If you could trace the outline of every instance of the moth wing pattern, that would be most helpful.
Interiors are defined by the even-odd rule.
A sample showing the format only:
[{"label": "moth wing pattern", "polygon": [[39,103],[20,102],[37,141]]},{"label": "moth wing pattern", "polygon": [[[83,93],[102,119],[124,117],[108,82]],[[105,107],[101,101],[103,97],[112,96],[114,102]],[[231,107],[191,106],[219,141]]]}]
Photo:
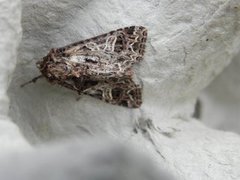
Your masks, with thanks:
[{"label": "moth wing pattern", "polygon": [[72,90],[76,91],[80,94],[86,94],[112,104],[116,104],[134,108],[140,107],[142,100],[142,88],[133,81],[133,73],[132,66],[142,60],[144,55],[147,36],[147,28],[140,26],[132,26],[123,28],[98,36],[71,44],[60,48],[52,49],[41,61],[37,62],[37,66],[40,70],[42,74],[50,83],[57,84]]},{"label": "moth wing pattern", "polygon": [[65,51],[65,53],[70,54],[74,53],[79,54],[86,54],[82,52],[87,50],[94,51],[102,51],[106,53],[112,53],[116,52],[117,54],[118,55],[123,54],[121,53],[131,55],[131,58],[135,58],[136,56],[139,57],[133,60],[137,61],[142,60],[144,53],[145,49],[145,45],[147,38],[147,30],[145,27],[141,26],[131,26],[129,27],[121,28],[114,31],[97,36],[68,45],[64,47],[56,49],[59,53]]},{"label": "moth wing pattern", "polygon": [[81,69],[85,68],[86,69],[82,74],[89,76],[96,79],[107,79],[111,77],[128,77],[132,75],[131,67],[134,64],[141,61],[143,58],[147,36],[147,31],[145,27],[139,26],[132,26],[119,29],[105,34],[81,41],[77,42],[61,48],[56,49],[56,57],[67,60],[70,63],[77,63],[81,68]]},{"label": "moth wing pattern", "polygon": [[119,80],[115,79],[115,80],[100,82],[97,85],[83,91],[84,94],[97,98],[111,104],[125,106],[131,108],[139,108],[142,103],[142,88],[138,85],[134,83],[135,82],[130,79],[125,79]]}]

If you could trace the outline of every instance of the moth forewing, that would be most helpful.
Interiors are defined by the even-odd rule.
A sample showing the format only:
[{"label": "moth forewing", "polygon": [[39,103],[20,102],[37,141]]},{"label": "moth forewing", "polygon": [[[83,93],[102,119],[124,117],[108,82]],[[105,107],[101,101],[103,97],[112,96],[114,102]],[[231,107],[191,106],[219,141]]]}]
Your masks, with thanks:
[{"label": "moth forewing", "polygon": [[49,82],[58,84],[72,90],[76,91],[80,94],[85,94],[102,100],[108,103],[134,108],[140,107],[142,100],[142,87],[133,81],[133,73],[132,66],[136,63],[140,62],[143,58],[147,36],[147,28],[140,26],[133,26],[129,27],[123,28],[95,37],[74,43],[61,48],[52,49],[42,60],[37,63],[37,66],[42,74],[42,75],[27,83],[34,82],[39,78],[44,76]]}]

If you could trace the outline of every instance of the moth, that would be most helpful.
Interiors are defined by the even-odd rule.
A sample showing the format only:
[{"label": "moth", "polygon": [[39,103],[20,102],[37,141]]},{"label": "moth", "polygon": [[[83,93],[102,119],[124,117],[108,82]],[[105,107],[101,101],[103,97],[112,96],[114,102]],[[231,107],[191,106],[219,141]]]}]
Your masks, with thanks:
[{"label": "moth", "polygon": [[77,92],[79,94],[85,94],[115,105],[119,105],[131,108],[138,108],[142,103],[142,86],[134,82],[133,77],[134,73],[132,67],[135,63],[139,63],[143,58],[145,50],[145,46],[147,37],[147,28],[140,26],[132,26],[123,28],[104,34],[68,45],[64,47],[51,49],[49,53],[39,61],[36,63],[41,73],[41,75],[22,85],[22,87],[30,83],[35,82],[40,78],[44,77],[52,84],[57,84]]}]

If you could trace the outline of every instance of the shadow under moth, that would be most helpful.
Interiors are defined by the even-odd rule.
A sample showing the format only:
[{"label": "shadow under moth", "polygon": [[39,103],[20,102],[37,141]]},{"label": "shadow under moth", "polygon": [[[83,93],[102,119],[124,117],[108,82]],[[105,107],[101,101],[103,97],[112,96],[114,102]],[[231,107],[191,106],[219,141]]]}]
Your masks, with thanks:
[{"label": "shadow under moth", "polygon": [[133,74],[132,66],[136,63],[140,62],[143,58],[147,36],[147,28],[140,26],[132,26],[123,28],[104,34],[68,45],[64,47],[51,49],[47,56],[44,57],[36,63],[41,73],[41,75],[22,85],[22,87],[32,82],[36,82],[37,79],[44,77],[52,84],[58,84],[69,89],[76,91],[80,94],[85,94],[99,99],[111,104],[125,106],[131,108],[138,108],[142,103],[142,87],[133,81]]}]

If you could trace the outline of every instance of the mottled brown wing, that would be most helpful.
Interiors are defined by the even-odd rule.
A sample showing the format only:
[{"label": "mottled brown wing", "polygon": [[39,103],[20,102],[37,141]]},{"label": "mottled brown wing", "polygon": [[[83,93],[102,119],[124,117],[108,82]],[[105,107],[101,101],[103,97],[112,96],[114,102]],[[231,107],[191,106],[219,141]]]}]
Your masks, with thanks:
[{"label": "mottled brown wing", "polygon": [[[103,51],[106,53],[113,53],[115,52],[119,54],[123,53],[123,54],[127,53],[134,58],[137,56],[138,58],[133,60],[137,61],[141,60],[144,54],[145,50],[145,45],[147,38],[147,30],[145,27],[141,26],[131,26],[129,27],[121,28],[98,36],[77,42],[58,49],[57,50],[58,52],[62,52],[71,55],[72,53],[77,54],[87,50],[94,51]],[[88,53],[83,53],[86,54]]]},{"label": "mottled brown wing", "polygon": [[57,61],[67,61],[71,64],[80,68],[83,75],[90,76],[95,80],[113,78],[128,77],[132,76],[133,73],[131,69],[132,65],[142,60],[144,54],[147,35],[147,29],[141,26],[131,26],[114,31],[82,41],[74,43],[70,45],[60,48],[54,50],[55,52],[51,54],[51,58],[53,58]]},{"label": "mottled brown wing", "polygon": [[114,79],[116,80],[111,80],[103,82],[100,82],[96,85],[90,88],[83,91],[83,93],[99,99],[104,101],[115,105],[119,105],[131,108],[139,108],[142,103],[142,88],[138,85],[134,83],[131,79],[124,79],[120,80]]},{"label": "mottled brown wing", "polygon": [[92,38],[82,41],[60,48],[51,50],[47,56],[46,56],[36,64],[45,78],[51,83],[55,83],[78,92],[79,94],[83,93],[97,98],[109,103],[135,108],[139,107],[142,103],[141,96],[142,92],[140,86],[135,84],[132,78],[133,72],[132,65],[142,60],[144,54],[147,35],[147,29],[141,26],[131,26],[114,31]]}]

